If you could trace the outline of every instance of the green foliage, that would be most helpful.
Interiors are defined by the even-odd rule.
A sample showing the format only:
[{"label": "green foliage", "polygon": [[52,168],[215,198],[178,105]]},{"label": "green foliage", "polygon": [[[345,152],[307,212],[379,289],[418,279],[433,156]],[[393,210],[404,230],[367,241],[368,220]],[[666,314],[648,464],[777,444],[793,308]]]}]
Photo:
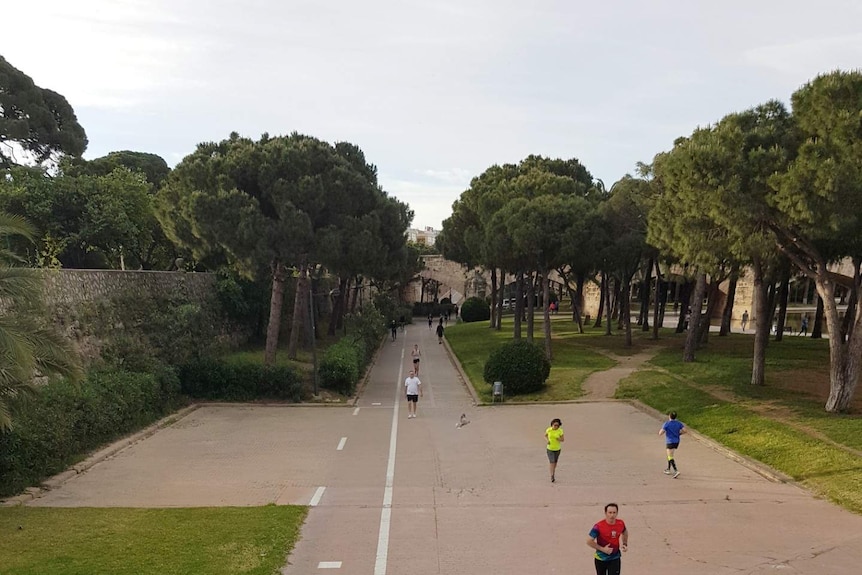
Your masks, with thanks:
[{"label": "green foliage", "polygon": [[0,555],[3,559],[3,573],[19,575],[70,575],[74,574],[149,575],[185,574],[206,575],[271,575],[279,571],[296,542],[308,508],[303,506],[266,505],[245,507],[171,508],[152,509],[130,508],[52,508],[21,506],[0,507]]},{"label": "green foliage", "polygon": [[226,362],[209,359],[197,359],[180,366],[179,376],[184,394],[196,399],[235,401],[250,401],[264,399],[283,400],[297,402],[302,399],[304,392],[302,378],[296,370],[286,366],[267,366],[257,363]]},{"label": "green foliage", "polygon": [[42,278],[35,270],[21,267],[21,257],[9,248],[5,240],[15,237],[30,239],[34,234],[32,227],[22,218],[0,212],[0,374],[0,430],[11,426],[13,407],[11,400],[20,394],[31,392],[34,375],[45,375],[58,374],[76,378],[81,374],[78,358],[64,339],[50,326],[46,325],[41,298]]},{"label": "green foliage", "polygon": [[64,379],[54,380],[39,388],[39,392],[31,397],[17,399],[15,427],[0,434],[0,496],[14,494],[46,477],[59,472],[82,457],[89,451],[155,421],[178,405],[179,380],[172,369],[158,369],[156,373],[138,373],[126,371],[92,371],[82,383],[76,384]]},{"label": "green foliage", "polygon": [[[38,87],[30,77],[14,67],[0,55],[0,143],[16,143],[39,163],[57,159],[61,155],[81,156],[88,144],[84,128],[78,123],[75,113],[65,97],[51,90]],[[9,153],[7,145],[0,145],[0,168],[6,168],[17,163],[16,159]]]},{"label": "green foliage", "polygon": [[[226,317],[235,323],[248,326],[255,337],[262,336],[265,329],[266,320],[269,314],[270,296],[270,290],[263,282],[249,280],[226,268],[219,271],[219,278],[216,284],[216,293],[222,309]],[[296,282],[289,282],[285,288],[292,288]]]},{"label": "green foliage", "polygon": [[220,309],[216,301],[194,302],[189,299],[180,289],[172,293],[143,297],[122,294],[110,300],[105,300],[85,309],[81,322],[98,337],[106,342],[101,354],[102,359],[112,364],[121,365],[129,369],[145,371],[156,361],[176,366],[195,358],[214,356],[222,350],[221,328],[223,321]]},{"label": "green foliage", "polygon": [[525,340],[513,340],[498,348],[493,351],[485,364],[483,376],[486,383],[491,384],[496,381],[502,381],[507,395],[516,395],[534,392],[540,390],[544,385],[550,374],[551,365],[541,347]]},{"label": "green foliage", "polygon": [[481,298],[473,297],[464,301],[460,310],[460,316],[462,320],[467,323],[479,321],[485,321],[490,319],[490,308],[487,302]]},{"label": "green foliage", "polygon": [[366,362],[366,356],[365,347],[362,340],[349,339],[345,338],[328,348],[323,355],[319,368],[320,383],[322,387],[333,390],[348,396],[353,394]]},{"label": "green foliage", "polygon": [[387,332],[387,327],[388,323],[383,314],[375,307],[372,306],[363,308],[360,312],[354,314],[350,314],[345,317],[346,332],[354,338],[364,342],[366,359],[370,359],[379,346],[381,339]]}]

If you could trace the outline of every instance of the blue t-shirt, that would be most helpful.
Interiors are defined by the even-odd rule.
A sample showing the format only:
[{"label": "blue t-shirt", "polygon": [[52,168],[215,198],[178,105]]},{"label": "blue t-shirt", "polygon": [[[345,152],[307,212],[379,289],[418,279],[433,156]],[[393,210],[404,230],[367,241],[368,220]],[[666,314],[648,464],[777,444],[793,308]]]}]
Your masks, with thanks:
[{"label": "blue t-shirt", "polygon": [[680,443],[680,432],[685,427],[684,424],[677,420],[668,420],[663,425],[662,429],[665,431],[667,444],[676,443]]}]

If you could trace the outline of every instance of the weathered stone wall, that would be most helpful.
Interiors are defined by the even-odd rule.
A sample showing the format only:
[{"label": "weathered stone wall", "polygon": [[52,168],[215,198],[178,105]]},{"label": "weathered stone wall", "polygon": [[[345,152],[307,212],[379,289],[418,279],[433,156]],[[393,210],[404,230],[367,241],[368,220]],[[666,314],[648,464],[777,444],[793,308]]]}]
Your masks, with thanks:
[{"label": "weathered stone wall", "polygon": [[72,305],[84,302],[96,302],[108,299],[118,295],[146,297],[179,292],[191,301],[201,302],[215,296],[216,274],[131,270],[45,270],[44,301],[50,306],[61,304]]}]

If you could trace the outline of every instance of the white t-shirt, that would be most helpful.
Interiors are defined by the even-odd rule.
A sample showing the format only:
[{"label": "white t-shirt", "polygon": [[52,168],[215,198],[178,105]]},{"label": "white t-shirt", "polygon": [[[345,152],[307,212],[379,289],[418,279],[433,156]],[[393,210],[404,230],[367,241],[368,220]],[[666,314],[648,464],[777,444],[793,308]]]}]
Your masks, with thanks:
[{"label": "white t-shirt", "polygon": [[406,378],[405,382],[406,392],[407,395],[419,395],[421,382],[416,376]]}]

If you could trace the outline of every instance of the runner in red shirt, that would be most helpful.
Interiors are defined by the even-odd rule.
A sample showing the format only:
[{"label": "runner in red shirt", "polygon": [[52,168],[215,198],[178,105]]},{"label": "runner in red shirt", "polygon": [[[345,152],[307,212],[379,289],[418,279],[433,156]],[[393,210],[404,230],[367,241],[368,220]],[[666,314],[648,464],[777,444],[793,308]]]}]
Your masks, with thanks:
[{"label": "runner in red shirt", "polygon": [[610,503],[605,506],[605,518],[593,526],[589,533],[587,545],[595,550],[594,561],[597,575],[620,575],[621,569],[621,552],[627,551],[628,541],[628,532],[624,522],[617,518],[618,512],[618,504]]}]

